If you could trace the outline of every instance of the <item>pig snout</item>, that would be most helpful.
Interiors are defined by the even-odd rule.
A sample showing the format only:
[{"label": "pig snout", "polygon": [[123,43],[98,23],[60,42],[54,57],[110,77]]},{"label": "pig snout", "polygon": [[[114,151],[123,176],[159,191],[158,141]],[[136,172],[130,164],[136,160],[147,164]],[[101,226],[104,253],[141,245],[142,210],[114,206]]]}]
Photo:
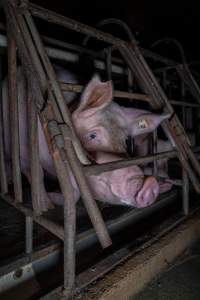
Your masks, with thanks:
[{"label": "pig snout", "polygon": [[155,177],[151,176],[150,176],[145,179],[145,180],[142,187],[138,193],[135,200],[136,200],[136,202],[135,206],[138,208],[143,208],[149,206],[155,202],[156,201],[160,191],[159,185]]}]

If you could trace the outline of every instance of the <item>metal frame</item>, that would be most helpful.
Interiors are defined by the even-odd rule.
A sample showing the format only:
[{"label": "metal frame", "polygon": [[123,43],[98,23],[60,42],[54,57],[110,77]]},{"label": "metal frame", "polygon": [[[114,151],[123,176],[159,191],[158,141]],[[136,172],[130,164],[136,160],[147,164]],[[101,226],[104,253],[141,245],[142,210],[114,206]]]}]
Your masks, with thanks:
[{"label": "metal frame", "polygon": [[[188,175],[198,193],[200,189],[199,180],[196,173],[200,174],[200,166],[189,145],[184,131],[170,104],[199,107],[200,104],[174,101],[169,101],[143,58],[142,54],[170,65],[177,68],[177,63],[139,48],[134,40],[128,43],[113,36],[54,13],[22,0],[19,6],[16,1],[3,1],[4,8],[7,18],[9,95],[11,108],[11,118],[13,146],[12,151],[13,174],[14,192],[14,201],[9,196],[5,196],[8,190],[6,180],[5,162],[4,158],[3,147],[0,147],[0,170],[1,194],[3,198],[26,216],[26,252],[29,256],[32,251],[32,231],[33,221],[37,222],[64,241],[64,293],[67,299],[74,290],[75,274],[75,248],[76,208],[73,199],[72,188],[69,179],[69,164],[78,184],[87,211],[103,249],[111,245],[111,240],[103,219],[85,179],[85,173],[92,174],[147,162],[154,162],[156,172],[156,160],[164,158],[178,157],[183,167],[183,210],[186,216],[189,212],[189,192]],[[48,57],[47,52],[37,31],[32,15],[65,27],[75,32],[79,32],[109,44],[106,50],[106,65],[109,79],[112,75],[112,62],[117,60],[113,58],[112,51],[118,49],[132,73],[139,83],[145,95],[127,92],[115,91],[114,96],[147,101],[156,110],[164,107],[165,111],[172,113],[172,119],[164,123],[163,128],[177,150],[145,157],[93,166],[89,165],[83,165],[89,163],[74,130],[69,111],[65,104],[61,89],[80,93],[82,89],[81,85],[59,84]],[[38,158],[38,145],[36,119],[39,115],[55,165],[62,192],[64,196],[64,228],[45,218],[42,214],[47,208],[42,206],[40,197],[42,173]],[[31,182],[33,211],[24,206],[23,200],[19,156],[18,123],[17,96],[17,82],[16,47],[18,48],[19,56],[28,81],[29,116],[30,122],[29,126],[31,150]],[[3,145],[3,129],[0,127],[0,144]],[[195,81],[193,90],[198,88]],[[156,150],[156,135],[154,142]],[[129,75],[129,83],[132,80]],[[82,158],[82,164],[78,158]]]}]

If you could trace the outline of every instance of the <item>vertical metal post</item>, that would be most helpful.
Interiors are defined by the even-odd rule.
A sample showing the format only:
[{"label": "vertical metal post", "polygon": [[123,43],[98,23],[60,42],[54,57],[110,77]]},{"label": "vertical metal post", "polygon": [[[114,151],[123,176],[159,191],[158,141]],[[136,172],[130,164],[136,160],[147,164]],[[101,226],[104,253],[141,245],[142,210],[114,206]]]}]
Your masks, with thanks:
[{"label": "vertical metal post", "polygon": [[182,186],[182,190],[183,212],[186,215],[190,214],[189,213],[189,179],[187,173],[184,169],[183,167],[182,170],[182,182],[183,182]]},{"label": "vertical metal post", "polygon": [[42,178],[41,177],[39,155],[38,131],[38,118],[35,103],[33,97],[32,99],[32,94],[31,89],[29,83],[28,85],[28,108],[27,106],[29,125],[29,142],[30,152],[31,160],[30,158],[31,180],[31,195],[34,212],[37,215],[41,214],[42,211],[41,204],[42,199],[40,199],[41,189],[41,182]]},{"label": "vertical metal post", "polygon": [[[61,159],[60,153],[57,149],[53,153],[55,166],[63,195],[64,197],[64,288],[63,293],[67,300],[72,292],[74,286],[75,276],[75,245],[76,223],[76,206],[74,197],[74,193],[69,174],[68,164]],[[66,141],[66,144],[71,143],[70,139],[69,141]]]},{"label": "vertical metal post", "polygon": [[31,254],[33,249],[33,221],[32,217],[28,216],[26,216],[25,219],[25,230],[26,230],[25,234],[26,240],[25,244],[26,250],[25,248],[26,254]]},{"label": "vertical metal post", "polygon": [[7,18],[7,26],[8,48],[8,86],[9,92],[10,110],[11,120],[10,118],[11,126],[11,145],[12,167],[13,177],[15,202],[22,202],[22,187],[20,167],[20,157],[19,134],[19,127],[18,104],[17,81],[17,67],[16,48],[16,44],[14,39],[11,33],[9,22]]},{"label": "vertical metal post", "polygon": [[2,64],[1,66],[2,59],[1,52],[0,55],[0,190],[2,194],[4,194],[8,192],[8,187],[6,173],[5,156],[4,147],[3,130],[2,105]]}]

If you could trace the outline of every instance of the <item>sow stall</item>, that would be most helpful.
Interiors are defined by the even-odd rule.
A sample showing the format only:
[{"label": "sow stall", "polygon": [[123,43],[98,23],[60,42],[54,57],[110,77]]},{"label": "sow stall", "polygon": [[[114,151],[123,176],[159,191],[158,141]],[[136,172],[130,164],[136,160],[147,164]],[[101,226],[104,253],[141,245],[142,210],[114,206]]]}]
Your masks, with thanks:
[{"label": "sow stall", "polygon": [[[155,177],[157,168],[156,161],[165,158],[178,158],[182,169],[182,179],[174,180],[174,184],[181,187],[183,191],[182,198],[184,215],[189,215],[189,180],[196,192],[200,193],[200,166],[196,155],[199,136],[198,124],[200,101],[200,90],[186,63],[179,63],[138,47],[137,42],[124,23],[112,19],[102,22],[99,26],[104,26],[111,22],[124,27],[128,34],[130,41],[125,41],[96,29],[67,18],[25,1],[10,1],[2,1],[6,17],[6,29],[7,41],[4,34],[0,35],[1,46],[7,46],[8,66],[8,75],[11,123],[13,188],[7,181],[4,151],[4,139],[1,119],[0,126],[0,172],[1,198],[24,214],[26,219],[26,258],[22,263],[34,260],[33,241],[33,222],[38,223],[64,242],[64,280],[62,293],[68,298],[78,289],[106,273],[130,254],[121,252],[102,265],[93,272],[79,274],[75,280],[76,250],[81,243],[89,244],[96,234],[103,249],[112,245],[111,234],[131,222],[147,215],[153,210],[157,210],[173,200],[171,196],[167,195],[151,207],[141,210],[133,210],[105,224],[100,210],[91,192],[84,174],[96,174],[133,165],[137,165],[153,162]],[[114,97],[122,99],[128,99],[136,101],[138,107],[146,101],[153,111],[163,111],[171,114],[170,119],[163,122],[162,129],[165,134],[172,143],[174,150],[162,153],[157,153],[157,132],[153,136],[153,153],[144,157],[130,158],[126,160],[98,165],[91,164],[77,136],[72,123],[70,112],[64,101],[63,91],[72,91],[80,94],[84,87],[79,84],[59,83],[54,72],[51,59],[76,62],[82,53],[89,55],[94,59],[96,69],[105,73],[108,79],[118,80],[123,77],[127,80],[127,91],[115,90]],[[38,115],[42,124],[48,144],[55,166],[61,190],[64,196],[64,227],[49,219],[40,201],[41,177],[41,169],[38,152],[37,127],[37,119]],[[28,83],[29,97],[29,123],[31,163],[31,196],[32,208],[28,207],[24,201],[19,155],[19,117],[17,107],[17,74],[18,58],[23,68]],[[76,237],[76,206],[72,198],[72,189],[69,179],[68,162],[81,192],[81,198],[94,228]],[[37,19],[41,19],[71,31],[86,36],[82,44],[76,45],[39,35],[37,27]],[[175,94],[173,88],[167,85],[168,72],[173,69],[178,77],[181,93],[179,99],[171,99]],[[195,148],[191,146],[186,131],[186,119],[194,114],[196,123],[192,125],[194,144]],[[88,48],[88,37],[98,40],[99,51]],[[176,107],[182,107],[180,116],[183,126],[176,115]],[[173,224],[174,227],[185,218],[185,216]],[[170,98],[169,100],[166,91],[170,88]],[[0,31],[6,31],[3,24]],[[159,68],[151,67],[158,64]]]}]

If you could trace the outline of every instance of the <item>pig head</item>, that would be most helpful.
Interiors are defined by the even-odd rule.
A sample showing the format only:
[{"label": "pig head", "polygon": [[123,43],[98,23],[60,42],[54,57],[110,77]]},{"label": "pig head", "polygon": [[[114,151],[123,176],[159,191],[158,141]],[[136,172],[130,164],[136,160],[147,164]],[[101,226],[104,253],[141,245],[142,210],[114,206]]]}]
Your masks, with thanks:
[{"label": "pig head", "polygon": [[143,110],[132,108],[127,108],[120,106],[112,101],[113,95],[113,90],[111,81],[105,82],[101,82],[98,76],[95,76],[89,83],[82,95],[79,106],[72,115],[73,122],[79,137],[85,149],[91,152],[101,151],[105,152],[122,153],[126,153],[126,140],[128,136],[134,137],[137,144],[141,145],[141,144],[144,139],[137,138],[140,136],[146,136],[155,129],[163,120],[168,119],[170,115],[165,113],[161,114],[156,114]]}]

